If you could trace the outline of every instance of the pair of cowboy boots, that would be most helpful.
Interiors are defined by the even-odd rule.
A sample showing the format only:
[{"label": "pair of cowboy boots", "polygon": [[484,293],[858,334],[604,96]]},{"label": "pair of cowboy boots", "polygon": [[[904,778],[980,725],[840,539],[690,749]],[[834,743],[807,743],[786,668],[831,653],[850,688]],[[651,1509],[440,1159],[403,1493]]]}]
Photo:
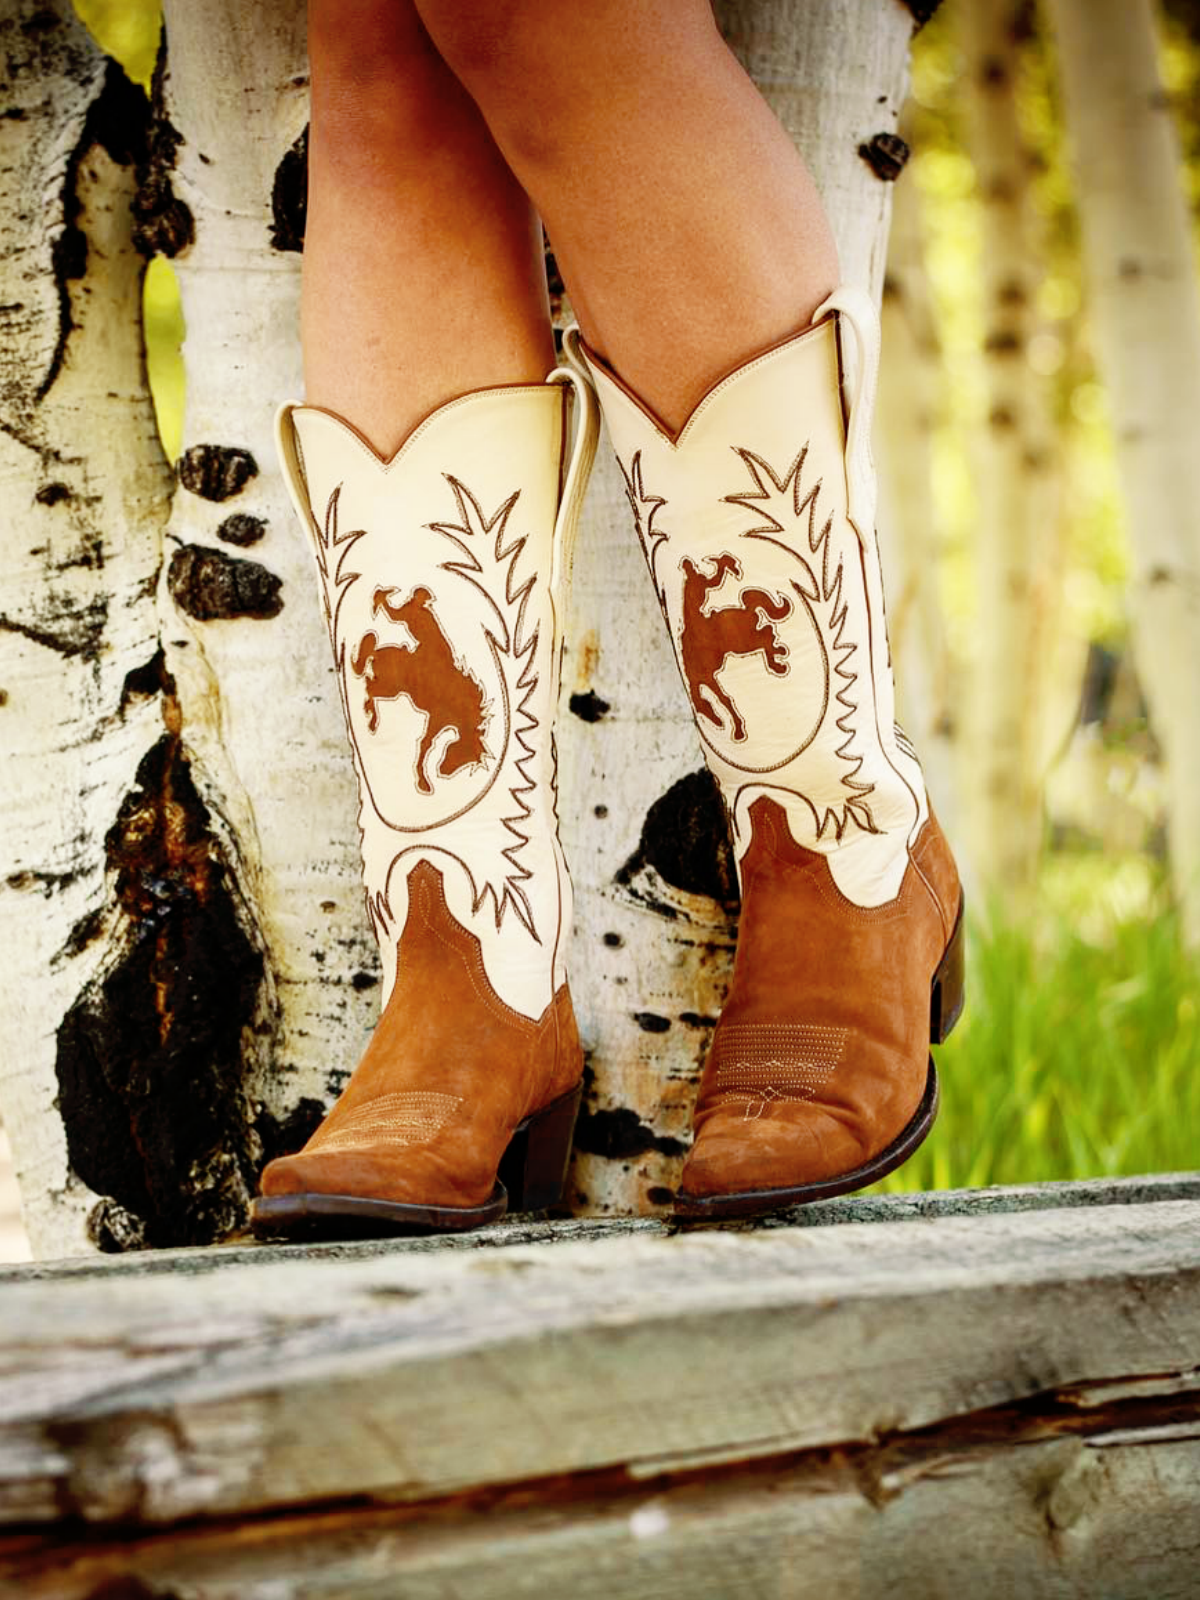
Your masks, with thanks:
[{"label": "pair of cowboy boots", "polygon": [[384,968],[384,1011],[369,1048],[334,1107],[302,1150],[266,1166],[252,1218],[256,1230],[465,1228],[560,1199],[581,1090],[581,1051],[563,966],[571,890],[557,835],[554,734],[569,549],[603,411],[708,762],[725,800],[742,884],[742,910],[733,983],[704,1068],[676,1213],[701,1219],[748,1215],[864,1186],[899,1165],[930,1131],[939,1093],[927,1043],[944,1039],[962,1007],[962,906],[958,877],[910,746],[893,722],[893,691],[874,526],[875,488],[869,441],[879,343],[874,309],[863,292],[842,287],[817,311],[811,327],[742,365],[713,387],[674,433],[571,331],[566,365],[543,383],[476,391],[433,412],[386,463],[342,420],[314,407],[283,407],[278,444],[296,510],[311,532],[359,785],[364,880]]}]

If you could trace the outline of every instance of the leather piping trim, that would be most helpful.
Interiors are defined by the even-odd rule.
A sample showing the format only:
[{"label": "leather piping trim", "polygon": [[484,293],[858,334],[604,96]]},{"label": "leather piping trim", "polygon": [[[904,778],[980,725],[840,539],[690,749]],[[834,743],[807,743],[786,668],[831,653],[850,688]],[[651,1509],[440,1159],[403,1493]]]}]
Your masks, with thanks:
[{"label": "leather piping trim", "polygon": [[580,335],[579,343],[589,362],[621,392],[640,411],[655,430],[673,447],[677,447],[699,416],[726,384],[792,345],[816,338],[826,326],[826,320],[801,329],[764,348],[743,358],[725,370],[712,382],[678,430],[672,430],[652,409]]},{"label": "leather piping trim", "polygon": [[443,415],[483,397],[498,394],[545,394],[551,391],[543,380],[520,384],[503,384],[483,386],[468,391],[436,406],[419,421],[390,456],[383,456],[359,428],[331,409],[316,404],[288,402],[284,408],[289,414],[305,411],[321,414],[331,419],[350,434],[385,472],[389,472],[414,444],[418,437]]}]

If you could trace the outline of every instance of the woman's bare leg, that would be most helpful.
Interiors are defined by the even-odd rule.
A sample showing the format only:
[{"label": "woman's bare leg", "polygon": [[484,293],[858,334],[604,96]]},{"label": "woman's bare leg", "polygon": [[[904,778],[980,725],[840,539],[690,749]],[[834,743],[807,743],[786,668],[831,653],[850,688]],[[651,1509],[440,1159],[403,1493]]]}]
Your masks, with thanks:
[{"label": "woman's bare leg", "polygon": [[815,186],[796,149],[722,40],[705,0],[418,0],[416,5],[438,49],[479,105],[498,144],[545,221],[587,341],[672,425],[678,425],[711,382],[740,360],[799,329],[839,280],[835,247]]},{"label": "woman's bare leg", "polygon": [[501,157],[474,102],[437,54],[410,0],[309,0],[309,46],[312,74],[309,207],[303,266],[302,326],[307,398],[349,420],[389,456],[422,417],[451,397],[488,385],[542,380],[553,361],[539,226],[528,199]]}]

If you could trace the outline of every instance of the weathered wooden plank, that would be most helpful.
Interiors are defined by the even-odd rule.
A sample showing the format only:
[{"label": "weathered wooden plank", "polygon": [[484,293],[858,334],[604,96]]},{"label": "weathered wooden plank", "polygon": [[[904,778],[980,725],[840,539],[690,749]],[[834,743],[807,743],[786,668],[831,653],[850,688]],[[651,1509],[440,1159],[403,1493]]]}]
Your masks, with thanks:
[{"label": "weathered wooden plank", "polygon": [[[0,1282],[159,1274],[206,1274],[236,1264],[262,1265],[270,1260],[358,1260],[395,1254],[488,1250],[520,1244],[545,1245],[593,1241],[630,1235],[659,1238],[670,1232],[670,1225],[652,1218],[519,1218],[461,1234],[273,1245],[255,1241],[248,1235],[232,1239],[216,1249],[210,1246],[154,1250],[36,1262],[19,1268],[0,1267]],[[722,1225],[723,1231],[750,1231],[998,1214],[1035,1210],[1141,1204],[1176,1199],[1200,1200],[1200,1174],[1177,1173],[953,1190],[847,1196],[785,1210],[769,1217]]]},{"label": "weathered wooden plank", "polygon": [[209,1274],[7,1282],[0,1352],[0,1520],[25,1524],[69,1515],[94,1524],[157,1524],[367,1498],[417,1502],[468,1491],[615,1468],[640,1478],[890,1436],[1072,1385],[1167,1374],[1192,1384],[1200,1322],[1200,1200],[855,1226],[623,1238],[482,1252],[238,1263]]},{"label": "weathered wooden plank", "polygon": [[120,1544],[28,1545],[0,1560],[0,1575],[29,1600],[91,1600],[113,1582],[140,1596],[187,1595],[188,1600],[332,1599],[491,1600],[569,1593],[577,1600],[740,1600],[825,1600],[832,1594],[869,1600],[1013,1600],[1193,1598],[1200,1555],[1200,1439],[1170,1440],[1149,1427],[1137,1448],[1121,1443],[1120,1421],[1136,1410],[1153,1416],[1153,1396],[1127,1396],[1072,1423],[1064,1404],[978,1414],[965,1426],[935,1428],[874,1444],[638,1483],[613,1473],[543,1484],[489,1502],[461,1499],[426,1508],[350,1509],[181,1530]]}]

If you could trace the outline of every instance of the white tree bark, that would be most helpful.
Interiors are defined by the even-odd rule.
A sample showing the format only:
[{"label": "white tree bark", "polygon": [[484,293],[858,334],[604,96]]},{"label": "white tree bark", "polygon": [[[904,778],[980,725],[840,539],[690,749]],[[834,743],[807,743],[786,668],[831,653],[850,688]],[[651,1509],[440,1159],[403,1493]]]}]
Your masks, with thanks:
[{"label": "white tree bark", "polygon": [[[562,733],[564,837],[577,892],[572,982],[593,1079],[577,1135],[570,1201],[576,1211],[652,1211],[667,1201],[688,1144],[694,1087],[729,979],[734,930],[727,900],[737,889],[720,810],[630,522],[623,483],[607,451],[602,449],[578,557],[566,681],[577,715],[566,711]],[[884,273],[891,186],[878,172],[893,176],[904,153],[892,143],[905,95],[913,13],[897,0],[812,4],[802,0],[717,0],[716,15],[724,33],[812,169],[833,225],[844,279],[868,286],[878,302]]]},{"label": "white tree bark", "polygon": [[896,185],[881,311],[882,349],[875,442],[880,479],[881,550],[888,596],[888,628],[896,674],[898,716],[919,751],[931,797],[941,822],[959,850],[959,867],[971,895],[969,864],[961,852],[961,744],[965,718],[958,702],[964,673],[952,654],[939,587],[941,544],[933,490],[933,436],[945,407],[945,389],[935,314],[926,267],[919,190],[906,172]]},{"label": "white tree bark", "polygon": [[16,1158],[34,1249],[45,1255],[84,1248],[86,1220],[95,1200],[69,1162],[66,1131],[58,1112],[60,1023],[79,996],[98,981],[127,935],[126,920],[106,880],[106,841],[142,759],[164,733],[156,664],[158,632],[154,592],[170,483],[144,378],[140,297],[143,260],[132,245],[130,208],[135,194],[134,160],[146,129],[141,97],[97,51],[64,0],[8,0],[0,9],[0,49],[7,113],[0,124],[0,496],[6,509],[0,577],[0,716],[5,730],[0,795],[5,866],[0,891],[0,1012],[5,1018],[0,1104]]},{"label": "white tree bark", "polygon": [[967,757],[972,789],[969,812],[972,853],[988,891],[1020,900],[1033,882],[1042,840],[1043,730],[1051,641],[1045,636],[1057,610],[1054,577],[1061,571],[1060,480],[1057,447],[1044,381],[1029,363],[1028,345],[1037,328],[1036,298],[1044,254],[1031,193],[1034,161],[1018,116],[1017,77],[1025,8],[1021,0],[979,0],[958,13],[967,85],[969,147],[975,166],[981,211],[986,413],[976,441],[977,482],[975,563],[978,612]]},{"label": "white tree bark", "polygon": [[1200,453],[1195,432],[1200,411],[1200,295],[1176,140],[1158,68],[1152,0],[1048,0],[1047,12],[1056,35],[1069,132],[1074,149],[1092,318],[1100,365],[1108,389],[1131,548],[1130,610],[1135,655],[1167,766],[1167,806],[1173,879],[1189,941],[1200,945],[1200,719],[1196,714],[1195,687],[1200,681]]}]

